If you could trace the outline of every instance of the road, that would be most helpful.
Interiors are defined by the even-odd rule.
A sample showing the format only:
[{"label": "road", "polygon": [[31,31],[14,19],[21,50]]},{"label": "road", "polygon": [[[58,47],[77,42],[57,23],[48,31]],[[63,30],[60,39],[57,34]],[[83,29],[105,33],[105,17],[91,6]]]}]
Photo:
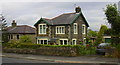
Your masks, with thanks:
[{"label": "road", "polygon": [[57,62],[48,61],[44,61],[32,60],[26,59],[14,58],[2,57],[2,63],[55,63]]},{"label": "road", "polygon": [[[26,62],[28,65],[33,65],[33,63],[38,63],[36,65],[46,65],[46,64],[39,64],[39,63],[50,63],[50,64],[47,64],[47,65],[118,65],[118,64],[106,64],[106,63],[105,64],[103,63],[103,64],[99,64],[99,63],[76,63],[74,64],[74,63],[67,63],[67,64],[66,63],[61,63],[61,62],[53,62],[53,61],[41,61],[41,60],[20,59],[20,58],[8,58],[8,57],[2,57],[2,65],[9,65],[10,62],[10,65],[24,65],[25,64],[26,65]],[[13,63],[11,64],[11,63]],[[16,64],[16,63],[18,63]],[[21,63],[23,63],[21,64]],[[15,64],[14,63],[15,63]],[[20,63],[20,64],[19,64]],[[31,63],[32,63],[32,64]],[[52,64],[51,64],[52,63]]]}]

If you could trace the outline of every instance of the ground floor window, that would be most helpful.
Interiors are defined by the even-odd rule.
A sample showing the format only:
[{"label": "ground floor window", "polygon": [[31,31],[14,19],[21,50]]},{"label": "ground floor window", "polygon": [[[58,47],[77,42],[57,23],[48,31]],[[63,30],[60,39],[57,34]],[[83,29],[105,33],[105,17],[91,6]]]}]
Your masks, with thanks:
[{"label": "ground floor window", "polygon": [[68,39],[60,39],[60,45],[68,45]]},{"label": "ground floor window", "polygon": [[46,39],[39,39],[38,42],[38,44],[48,44],[48,40]]},{"label": "ground floor window", "polygon": [[12,34],[10,35],[11,39],[13,39],[13,35]]},{"label": "ground floor window", "polygon": [[83,45],[87,46],[86,45],[86,38],[83,38]]},{"label": "ground floor window", "polygon": [[17,39],[19,39],[19,35],[17,35]]},{"label": "ground floor window", "polygon": [[72,39],[72,45],[76,45],[76,39]]}]

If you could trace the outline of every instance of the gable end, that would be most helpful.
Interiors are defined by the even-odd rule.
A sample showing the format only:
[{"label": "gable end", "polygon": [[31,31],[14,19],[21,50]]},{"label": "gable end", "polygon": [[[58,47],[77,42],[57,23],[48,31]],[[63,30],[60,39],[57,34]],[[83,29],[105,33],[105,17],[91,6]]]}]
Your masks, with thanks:
[{"label": "gable end", "polygon": [[42,18],[41,19],[37,21],[38,22],[34,24],[35,28],[40,22],[43,22],[49,25],[51,25],[51,24],[47,22],[47,21]]}]

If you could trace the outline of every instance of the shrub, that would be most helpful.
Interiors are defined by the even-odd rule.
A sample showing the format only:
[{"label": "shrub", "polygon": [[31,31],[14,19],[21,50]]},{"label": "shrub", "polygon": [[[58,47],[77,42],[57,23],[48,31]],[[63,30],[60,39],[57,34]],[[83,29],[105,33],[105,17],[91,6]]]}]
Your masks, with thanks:
[{"label": "shrub", "polygon": [[80,55],[86,55],[95,54],[95,52],[96,48],[94,47],[86,47],[82,45],[79,45],[75,46],[77,49],[77,54]]},{"label": "shrub", "polygon": [[23,43],[32,43],[32,42],[31,38],[27,35],[24,35],[20,37],[20,42]]},{"label": "shrub", "polygon": [[75,47],[77,45],[48,45],[38,44],[26,43],[22,43],[16,48],[27,48],[36,49],[42,47]]},{"label": "shrub", "polygon": [[4,43],[3,45],[4,47],[13,48],[17,48],[15,47],[19,46],[20,42],[17,40],[11,40],[7,43]]},{"label": "shrub", "polygon": [[120,44],[114,45],[115,49],[116,47],[114,54],[115,57],[120,58]]},{"label": "shrub", "polygon": [[[59,54],[59,52],[61,52],[61,49],[65,49],[63,51],[67,53],[67,56],[69,56],[69,52],[75,55],[77,54],[77,55],[89,55],[89,54],[94,54],[95,53],[95,47],[86,47],[82,45],[42,45],[42,44],[32,44],[32,43],[20,43],[19,45],[14,45],[9,47],[9,48],[19,48],[19,49],[43,49],[44,51],[41,50],[42,52],[47,53],[47,54],[50,53],[50,52],[49,52],[50,50],[49,51],[48,50],[45,51],[44,49],[47,49],[47,48],[49,49],[50,48],[51,49],[54,49],[50,51],[54,51],[54,53],[56,53],[56,54],[61,55],[63,54],[63,55],[66,55],[66,54],[62,53]],[[51,52],[51,55],[52,55],[52,52]],[[74,49],[74,51],[72,49]],[[56,55],[54,54],[54,55]],[[60,49],[60,50],[59,50]],[[75,51],[76,50],[76,51]],[[68,52],[68,53],[67,52]],[[70,54],[71,55],[71,54]]]}]

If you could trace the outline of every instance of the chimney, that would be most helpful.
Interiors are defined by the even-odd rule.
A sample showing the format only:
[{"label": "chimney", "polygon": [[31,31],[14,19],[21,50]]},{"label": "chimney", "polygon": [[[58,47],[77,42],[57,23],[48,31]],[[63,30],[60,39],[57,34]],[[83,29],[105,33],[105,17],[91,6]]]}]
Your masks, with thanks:
[{"label": "chimney", "polygon": [[81,11],[81,9],[78,5],[75,9],[75,13],[80,13]]},{"label": "chimney", "polygon": [[12,27],[16,27],[17,25],[14,19],[12,22]]}]

